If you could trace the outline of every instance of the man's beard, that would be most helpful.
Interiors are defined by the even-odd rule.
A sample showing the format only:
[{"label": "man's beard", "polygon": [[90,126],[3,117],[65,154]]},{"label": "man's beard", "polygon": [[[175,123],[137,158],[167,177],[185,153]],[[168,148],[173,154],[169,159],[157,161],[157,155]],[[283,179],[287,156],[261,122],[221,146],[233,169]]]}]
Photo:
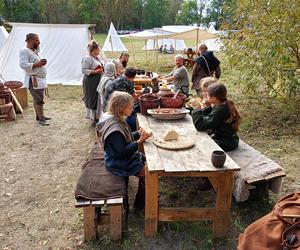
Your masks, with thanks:
[{"label": "man's beard", "polygon": [[38,45],[34,45],[33,48],[38,54],[40,51],[40,46]]},{"label": "man's beard", "polygon": [[121,63],[124,68],[126,68],[127,64],[127,61],[122,61]]}]

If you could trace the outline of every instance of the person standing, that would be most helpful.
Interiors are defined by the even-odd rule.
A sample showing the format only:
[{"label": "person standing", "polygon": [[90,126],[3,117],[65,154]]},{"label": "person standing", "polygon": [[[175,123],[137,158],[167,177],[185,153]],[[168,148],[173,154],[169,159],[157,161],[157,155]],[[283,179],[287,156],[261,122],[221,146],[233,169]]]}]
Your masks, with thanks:
[{"label": "person standing", "polygon": [[19,55],[19,66],[24,70],[25,74],[24,87],[28,88],[33,98],[33,102],[36,115],[36,119],[40,125],[44,126],[48,126],[50,124],[46,121],[51,119],[51,118],[44,116],[44,108],[43,110],[45,90],[47,88],[47,84],[46,79],[47,71],[46,67],[47,61],[46,59],[41,59],[39,54],[40,46],[39,48],[40,43],[39,36],[33,33],[26,34],[26,46],[21,49]]},{"label": "person standing", "polygon": [[127,66],[129,59],[129,54],[127,53],[121,53],[120,57],[119,58],[116,62],[116,75],[119,76],[123,75]]},{"label": "person standing", "polygon": [[85,104],[87,110],[86,114],[86,118],[91,119],[94,126],[99,118],[99,114],[97,114],[97,110],[98,96],[97,88],[100,82],[103,71],[103,63],[99,57],[100,51],[100,47],[96,41],[92,41],[88,46],[88,50],[89,54],[83,57],[81,62],[82,70],[83,75],[84,73],[83,82],[83,100]]},{"label": "person standing", "polygon": [[205,44],[201,44],[199,47],[198,51],[199,57],[197,58],[195,63],[193,67],[192,78],[192,89],[194,89],[195,90],[197,95],[200,96],[201,92],[201,88],[200,81],[202,78],[210,76],[213,77],[213,76],[217,79],[219,79],[221,75],[220,62],[213,54],[213,52],[208,50],[207,46]]},{"label": "person standing", "polygon": [[176,64],[172,71],[167,75],[163,77],[163,80],[165,80],[168,82],[174,82],[174,90],[175,92],[179,91],[179,92],[184,94],[188,96],[189,92],[189,81],[188,74],[187,70],[183,64],[183,56],[179,54],[178,53],[175,57],[175,64]]},{"label": "person standing", "polygon": [[98,97],[97,112],[99,112],[100,116],[101,116],[104,111],[105,113],[104,104],[104,98],[106,95],[107,91],[109,87],[115,79],[115,64],[112,62],[107,62],[104,67],[104,73],[102,78],[97,88],[98,93]]}]

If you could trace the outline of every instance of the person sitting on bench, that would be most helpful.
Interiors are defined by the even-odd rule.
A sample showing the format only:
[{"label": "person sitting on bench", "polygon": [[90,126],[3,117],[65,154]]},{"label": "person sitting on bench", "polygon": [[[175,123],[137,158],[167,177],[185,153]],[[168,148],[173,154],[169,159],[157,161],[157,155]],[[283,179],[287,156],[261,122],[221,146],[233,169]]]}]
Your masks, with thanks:
[{"label": "person sitting on bench", "polygon": [[106,168],[115,175],[127,177],[127,186],[128,184],[128,176],[139,176],[139,185],[134,204],[135,209],[143,209],[145,205],[145,182],[144,171],[145,157],[142,153],[138,152],[138,145],[142,143],[152,135],[152,133],[148,133],[143,129],[141,128],[137,131],[132,133],[128,124],[126,123],[125,118],[130,116],[133,110],[134,101],[132,96],[126,92],[115,91],[111,96],[108,103],[108,109],[107,107],[108,115],[104,119],[97,124],[97,128],[100,133],[100,141],[104,149],[104,159]]}]

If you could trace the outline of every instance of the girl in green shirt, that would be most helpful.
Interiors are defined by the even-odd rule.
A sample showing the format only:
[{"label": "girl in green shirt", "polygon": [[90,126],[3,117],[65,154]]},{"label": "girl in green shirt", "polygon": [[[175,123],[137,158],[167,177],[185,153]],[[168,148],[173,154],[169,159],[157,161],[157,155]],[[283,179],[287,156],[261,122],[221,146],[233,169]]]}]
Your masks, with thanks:
[{"label": "girl in green shirt", "polygon": [[210,105],[199,110],[195,110],[192,114],[193,122],[196,129],[200,131],[209,130],[209,134],[220,147],[225,151],[230,151],[238,147],[239,137],[237,136],[237,132],[239,128],[241,118],[233,102],[227,99],[227,89],[223,84],[219,83],[212,83],[207,89],[207,95],[208,103],[213,105],[213,107]]}]

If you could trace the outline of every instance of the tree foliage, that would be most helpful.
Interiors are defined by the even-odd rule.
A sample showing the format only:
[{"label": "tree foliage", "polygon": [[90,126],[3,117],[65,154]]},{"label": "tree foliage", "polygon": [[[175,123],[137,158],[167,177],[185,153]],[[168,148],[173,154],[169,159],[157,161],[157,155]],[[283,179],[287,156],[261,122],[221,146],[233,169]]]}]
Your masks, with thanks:
[{"label": "tree foliage", "polygon": [[179,11],[177,15],[176,16],[176,23],[179,24],[186,24],[184,25],[195,24],[199,25],[203,23],[204,23],[204,14],[205,8],[208,2],[207,0],[187,0],[182,3]]},{"label": "tree foliage", "polygon": [[168,24],[173,24],[175,21],[175,16],[183,0],[33,0],[29,1],[9,0],[2,0],[0,3],[0,17],[8,22],[59,23],[85,23],[96,24],[98,31],[106,32],[109,26],[110,22],[114,22],[116,29],[141,29],[157,27]]},{"label": "tree foliage", "polygon": [[239,31],[232,33],[226,43],[226,54],[230,65],[237,68],[240,72],[240,82],[247,90],[254,91],[259,90],[263,87],[267,88],[273,95],[291,95],[299,92],[300,72],[300,35],[300,5],[298,0],[258,0],[254,1],[248,0],[240,0],[235,11],[235,18],[236,22],[231,25],[230,29],[234,29]]}]

